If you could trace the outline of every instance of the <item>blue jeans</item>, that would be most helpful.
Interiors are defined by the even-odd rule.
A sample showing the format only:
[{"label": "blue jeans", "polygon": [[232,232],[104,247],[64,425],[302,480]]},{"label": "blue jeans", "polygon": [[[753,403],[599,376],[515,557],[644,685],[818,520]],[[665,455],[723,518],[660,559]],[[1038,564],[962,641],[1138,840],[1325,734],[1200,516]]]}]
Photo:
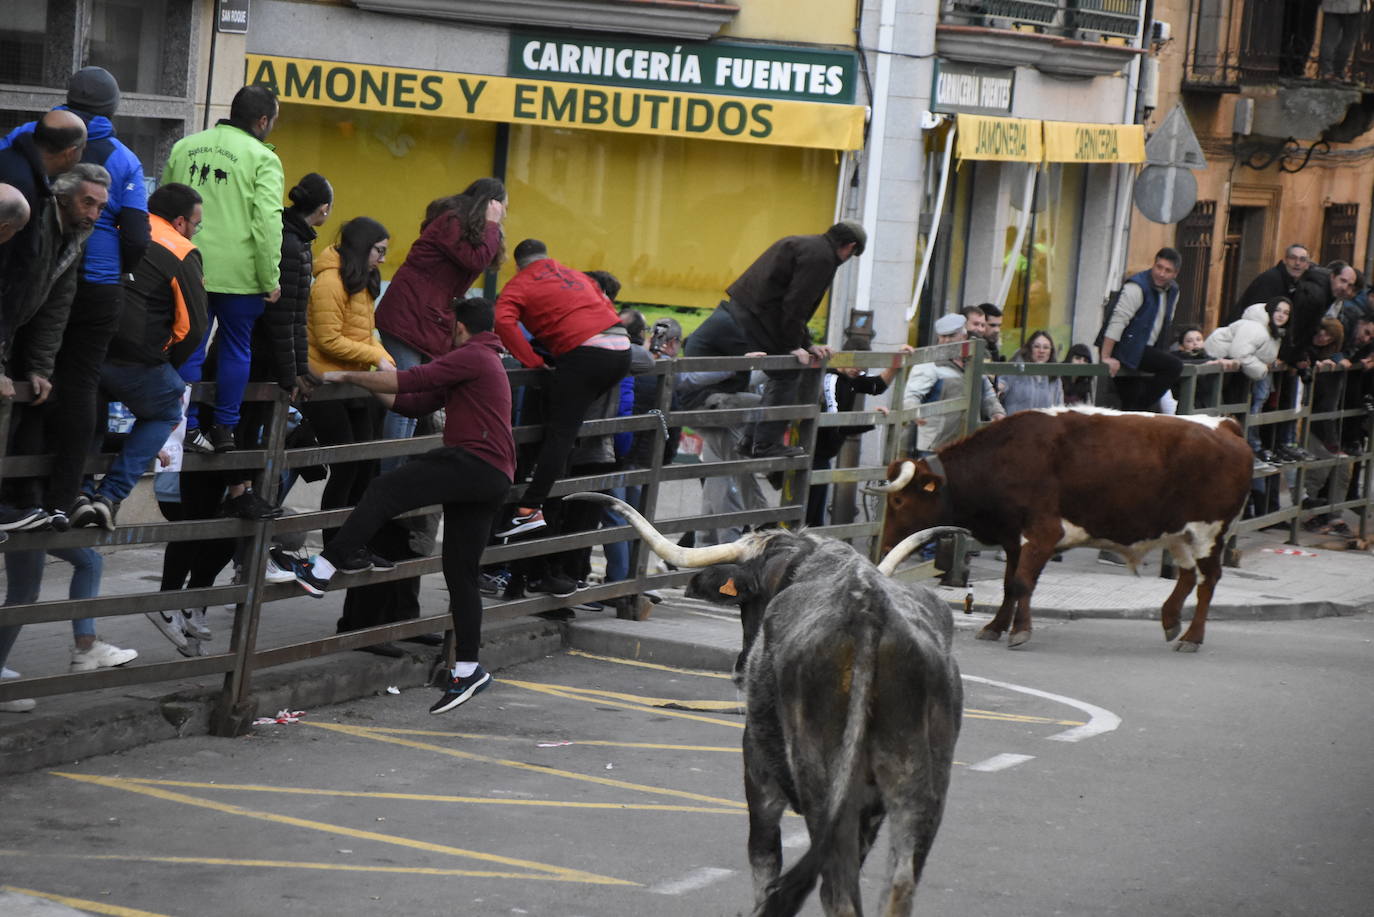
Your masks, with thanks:
[{"label": "blue jeans", "polygon": [[[1267,375],[1253,382],[1250,409],[1250,414],[1257,414],[1261,413],[1264,403],[1267,399],[1270,391],[1270,377]],[[1259,427],[1251,427],[1248,433],[1248,441],[1253,450],[1258,451],[1261,447],[1259,436]]]},{"label": "blue jeans", "polygon": [[[393,358],[398,372],[431,361],[425,355],[400,339],[383,331],[379,332],[382,345]],[[414,436],[418,420],[388,410],[382,423],[382,439],[407,439]],[[402,465],[407,460],[403,457],[383,458],[380,464],[380,473],[386,473]]]},{"label": "blue jeans", "polygon": [[[266,302],[262,294],[233,294],[212,292],[207,294],[209,317],[218,322],[216,377],[216,398],[212,422],[231,427],[238,423],[241,404],[248,380],[251,357],[251,339],[253,326],[264,311]],[[208,327],[199,347],[181,368],[180,375],[188,383],[201,382],[211,331]],[[199,426],[198,406],[193,402],[187,413],[188,430]]]},{"label": "blue jeans", "polygon": [[[40,550],[6,552],[3,556],[7,582],[5,606],[28,604],[38,601],[44,570],[44,552]],[[104,561],[99,553],[90,548],[55,548],[48,550],[52,555],[71,564],[74,568],[69,588],[69,599],[87,599],[95,597],[99,592]],[[0,667],[5,664],[22,625],[0,626]],[[81,618],[72,620],[73,637],[95,636],[95,618]]]},{"label": "blue jeans", "polygon": [[[630,542],[622,542],[603,544],[603,550],[606,562],[605,573],[605,582],[623,581],[629,578],[630,554]],[[641,497],[642,487],[638,486],[621,488],[613,488],[608,491],[610,495],[624,501],[637,508]],[[620,526],[629,524],[620,514],[606,508],[603,512],[606,522],[611,526]]]},{"label": "blue jeans", "polygon": [[184,383],[180,374],[167,363],[156,366],[128,366],[106,363],[101,369],[101,386],[112,398],[121,402],[135,415],[135,421],[111,467],[103,479],[97,492],[113,501],[120,501],[126,498],[181,419],[181,406]]}]

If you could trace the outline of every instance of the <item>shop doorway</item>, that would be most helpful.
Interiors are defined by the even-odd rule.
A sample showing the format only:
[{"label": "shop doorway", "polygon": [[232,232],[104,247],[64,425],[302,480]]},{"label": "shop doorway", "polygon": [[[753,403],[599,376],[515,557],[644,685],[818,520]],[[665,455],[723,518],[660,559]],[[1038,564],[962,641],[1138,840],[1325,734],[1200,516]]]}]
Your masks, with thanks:
[{"label": "shop doorway", "polygon": [[1175,246],[1182,256],[1179,279],[1180,295],[1175,318],[1176,327],[1193,324],[1205,326],[1208,320],[1207,292],[1210,280],[1210,271],[1216,209],[1216,201],[1198,201],[1190,212],[1177,226]]},{"label": "shop doorway", "polygon": [[1223,282],[1219,313],[1219,323],[1236,319],[1243,307],[1237,308],[1236,298],[1254,276],[1266,267],[1262,262],[1267,213],[1267,207],[1232,206],[1228,212],[1223,254]]}]

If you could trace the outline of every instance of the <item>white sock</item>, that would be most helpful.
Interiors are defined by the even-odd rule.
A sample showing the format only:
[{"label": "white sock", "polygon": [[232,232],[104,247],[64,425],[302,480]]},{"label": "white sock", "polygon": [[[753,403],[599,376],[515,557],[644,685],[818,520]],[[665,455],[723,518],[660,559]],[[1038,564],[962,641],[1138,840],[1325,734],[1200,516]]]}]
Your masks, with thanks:
[{"label": "white sock", "polygon": [[329,580],[336,571],[336,568],[325,558],[321,555],[314,555],[311,560],[311,571],[314,576],[323,580]]},{"label": "white sock", "polygon": [[453,678],[465,678],[473,674],[478,666],[478,662],[463,662],[461,661],[456,663],[452,671]]}]

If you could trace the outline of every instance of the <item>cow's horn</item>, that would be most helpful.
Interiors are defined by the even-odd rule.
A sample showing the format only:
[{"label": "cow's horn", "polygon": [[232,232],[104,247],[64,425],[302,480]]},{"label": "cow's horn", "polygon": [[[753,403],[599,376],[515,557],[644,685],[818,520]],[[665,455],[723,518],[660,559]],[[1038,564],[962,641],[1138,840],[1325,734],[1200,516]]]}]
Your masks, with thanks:
[{"label": "cow's horn", "polygon": [[737,560],[741,554],[740,546],[734,543],[695,548],[686,548],[673,543],[662,535],[635,509],[623,501],[605,494],[589,492],[580,492],[564,496],[568,500],[583,500],[602,503],[612,508],[626,519],[639,533],[648,546],[661,558],[677,567],[700,567]]},{"label": "cow's horn", "polygon": [[864,490],[869,493],[884,494],[897,493],[904,489],[914,476],[916,467],[914,462],[910,460],[904,460],[897,477],[893,480],[883,485],[865,487]]},{"label": "cow's horn", "polygon": [[890,576],[908,555],[927,542],[942,535],[951,534],[971,535],[968,530],[957,526],[937,526],[919,531],[906,537],[890,550],[878,565],[879,572]]}]

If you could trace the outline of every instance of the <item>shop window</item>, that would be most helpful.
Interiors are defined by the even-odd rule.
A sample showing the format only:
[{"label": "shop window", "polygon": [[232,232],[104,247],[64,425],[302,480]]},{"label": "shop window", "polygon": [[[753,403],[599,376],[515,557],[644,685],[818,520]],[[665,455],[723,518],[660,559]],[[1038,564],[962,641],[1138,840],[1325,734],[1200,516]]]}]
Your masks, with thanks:
[{"label": "shop window", "polygon": [[1338,260],[1354,264],[1355,245],[1359,205],[1355,203],[1328,204],[1324,211],[1320,257],[1323,264]]},{"label": "shop window", "polygon": [[1175,246],[1183,258],[1179,273],[1180,294],[1174,321],[1176,327],[1191,324],[1208,326],[1207,293],[1210,280],[1211,253],[1216,213],[1216,201],[1198,201],[1190,212],[1177,226]]},{"label": "shop window", "polygon": [[9,0],[0,19],[0,84],[43,85],[45,38],[47,30],[48,0]]},{"label": "shop window", "polygon": [[[682,316],[687,331],[725,296],[725,289],[771,244],[785,235],[821,233],[833,222],[838,159],[831,151],[515,125],[511,128],[506,182],[511,196],[510,239],[534,236],[548,243],[552,257],[577,269],[608,269],[622,281],[621,301],[649,305],[699,308],[701,313]],[[824,335],[825,307],[821,307],[811,325]]]},{"label": "shop window", "polygon": [[[330,221],[321,228],[315,247],[317,252],[333,243],[343,222],[363,214],[379,221],[392,233],[389,254],[381,269],[388,281],[414,242],[427,204],[435,198],[457,193],[477,178],[490,175],[497,125],[493,123],[283,104],[277,125],[270,138],[282,160],[287,190],[306,173],[317,172],[325,176],[335,188],[335,203]],[[512,190],[506,231],[509,249],[521,238],[547,232],[547,221],[533,218],[529,202]]]},{"label": "shop window", "polygon": [[1013,251],[1021,215],[1022,192],[1016,187],[1010,192],[1002,225],[1005,236],[1003,269],[1009,261],[1015,264],[1012,280],[1003,308],[1003,351],[1008,355],[1020,347],[1034,330],[1047,330],[1055,342],[1058,359],[1072,342],[1072,318],[1077,289],[1077,267],[1086,174],[1084,165],[1053,163],[1040,169],[1027,228],[1020,251]]},{"label": "shop window", "polygon": [[170,94],[161,84],[164,27],[167,13],[167,0],[95,0],[92,4],[89,63],[106,69],[115,77],[122,91],[152,94]]}]

